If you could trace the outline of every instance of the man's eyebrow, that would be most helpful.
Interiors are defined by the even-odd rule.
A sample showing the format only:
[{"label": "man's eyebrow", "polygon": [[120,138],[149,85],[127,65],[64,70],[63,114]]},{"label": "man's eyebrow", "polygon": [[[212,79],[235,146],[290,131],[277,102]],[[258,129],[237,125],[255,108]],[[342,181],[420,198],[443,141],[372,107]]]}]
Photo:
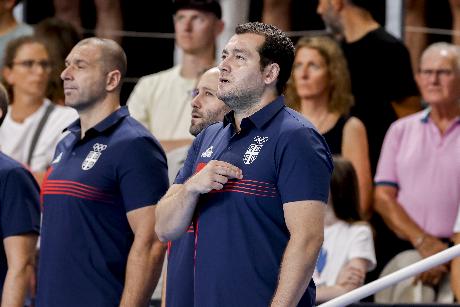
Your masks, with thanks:
[{"label": "man's eyebrow", "polygon": [[234,54],[235,53],[238,53],[249,54],[248,50],[244,49],[237,48],[233,49]]}]

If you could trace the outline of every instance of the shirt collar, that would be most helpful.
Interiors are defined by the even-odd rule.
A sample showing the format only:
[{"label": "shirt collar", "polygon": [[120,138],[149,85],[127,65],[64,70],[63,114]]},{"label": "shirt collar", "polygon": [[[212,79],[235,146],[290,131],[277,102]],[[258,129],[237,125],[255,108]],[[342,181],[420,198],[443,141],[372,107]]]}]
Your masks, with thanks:
[{"label": "shirt collar", "polygon": [[[120,120],[129,115],[129,112],[127,106],[122,106],[100,122],[93,127],[88,130],[88,132],[92,130],[97,131],[95,132],[101,133],[113,126],[120,121]],[[77,119],[65,129],[73,133],[80,133],[81,131],[81,126],[80,119]]]},{"label": "shirt collar", "polygon": [[430,114],[431,112],[431,108],[429,107],[427,107],[423,112],[421,119],[421,122],[424,123],[428,123]]},{"label": "shirt collar", "polygon": [[[425,124],[429,122],[431,111],[431,107],[427,107],[423,112],[421,119],[421,122]],[[460,116],[458,116],[455,122],[458,123],[460,123]]]},{"label": "shirt collar", "polygon": [[[261,128],[268,122],[285,106],[284,101],[284,96],[278,96],[275,100],[270,103],[247,118],[243,118],[241,126],[243,130],[247,126],[249,122],[259,129]],[[233,125],[235,121],[234,116],[234,110],[225,115],[223,123],[225,127],[230,123]]]}]

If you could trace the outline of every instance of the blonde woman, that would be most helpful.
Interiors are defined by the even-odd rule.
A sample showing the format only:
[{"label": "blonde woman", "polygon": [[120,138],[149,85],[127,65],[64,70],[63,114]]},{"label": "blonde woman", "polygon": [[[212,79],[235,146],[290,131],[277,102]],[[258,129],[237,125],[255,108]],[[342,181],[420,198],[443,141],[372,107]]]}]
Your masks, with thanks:
[{"label": "blonde woman", "polygon": [[347,116],[353,103],[349,73],[346,62],[339,45],[332,39],[328,37],[305,37],[300,39],[296,47],[296,52],[292,74],[287,86],[286,101],[288,105],[308,118],[325,138],[330,148],[332,154],[340,155],[350,160],[357,173],[360,199],[360,214],[364,219],[368,219],[372,212],[372,187],[366,130],[363,124],[358,118]]}]

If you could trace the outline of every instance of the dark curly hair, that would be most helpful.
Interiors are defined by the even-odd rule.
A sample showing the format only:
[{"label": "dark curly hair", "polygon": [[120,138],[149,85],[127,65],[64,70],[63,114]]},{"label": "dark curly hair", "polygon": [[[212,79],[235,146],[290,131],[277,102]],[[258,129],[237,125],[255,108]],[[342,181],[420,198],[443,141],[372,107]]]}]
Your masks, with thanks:
[{"label": "dark curly hair", "polygon": [[3,121],[6,116],[8,108],[9,101],[8,94],[6,90],[2,84],[0,84],[0,109],[1,113],[0,120],[0,127]]},{"label": "dark curly hair", "polygon": [[258,22],[251,22],[243,24],[237,26],[235,30],[235,34],[240,34],[251,33],[260,35],[265,37],[265,41],[260,47],[258,51],[260,56],[260,65],[262,70],[268,65],[272,63],[278,63],[280,70],[276,86],[278,94],[282,94],[285,88],[286,83],[290,76],[295,54],[295,49],[294,45],[289,37],[275,26]]}]

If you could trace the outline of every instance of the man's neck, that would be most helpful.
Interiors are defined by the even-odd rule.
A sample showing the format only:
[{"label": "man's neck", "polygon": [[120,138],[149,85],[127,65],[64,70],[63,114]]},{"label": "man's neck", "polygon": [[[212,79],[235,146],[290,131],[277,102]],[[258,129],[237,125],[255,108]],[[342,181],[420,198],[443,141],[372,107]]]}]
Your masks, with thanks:
[{"label": "man's neck", "polygon": [[275,100],[278,96],[275,92],[270,91],[263,94],[259,101],[253,104],[248,108],[244,110],[235,110],[234,116],[235,120],[235,126],[238,133],[241,129],[241,122],[243,118],[245,118],[249,117],[269,104]]},{"label": "man's neck", "polygon": [[443,135],[453,122],[453,121],[457,120],[460,115],[460,101],[455,104],[448,105],[442,106],[432,106],[430,114],[431,118],[435,124],[440,130]]},{"label": "man's neck", "polygon": [[13,15],[9,13],[4,13],[2,17],[1,15],[2,18],[0,18],[0,35],[4,35],[9,32],[18,25]]},{"label": "man's neck", "polygon": [[215,57],[214,50],[215,49],[211,48],[199,54],[184,54],[182,59],[180,75],[187,79],[196,79],[199,75],[201,73],[205,70],[215,66]]},{"label": "man's neck", "polygon": [[106,100],[96,103],[84,110],[78,111],[80,117],[81,129],[81,138],[83,139],[87,131],[91,128],[95,126],[106,118],[115,111],[120,108],[120,104],[119,100],[115,99],[104,99]]},{"label": "man's neck", "polygon": [[361,10],[357,13],[355,8],[354,11],[343,12],[343,19],[344,33],[345,41],[348,43],[352,43],[357,41],[364,37],[368,33],[380,27],[380,25],[374,20],[370,14]]}]

